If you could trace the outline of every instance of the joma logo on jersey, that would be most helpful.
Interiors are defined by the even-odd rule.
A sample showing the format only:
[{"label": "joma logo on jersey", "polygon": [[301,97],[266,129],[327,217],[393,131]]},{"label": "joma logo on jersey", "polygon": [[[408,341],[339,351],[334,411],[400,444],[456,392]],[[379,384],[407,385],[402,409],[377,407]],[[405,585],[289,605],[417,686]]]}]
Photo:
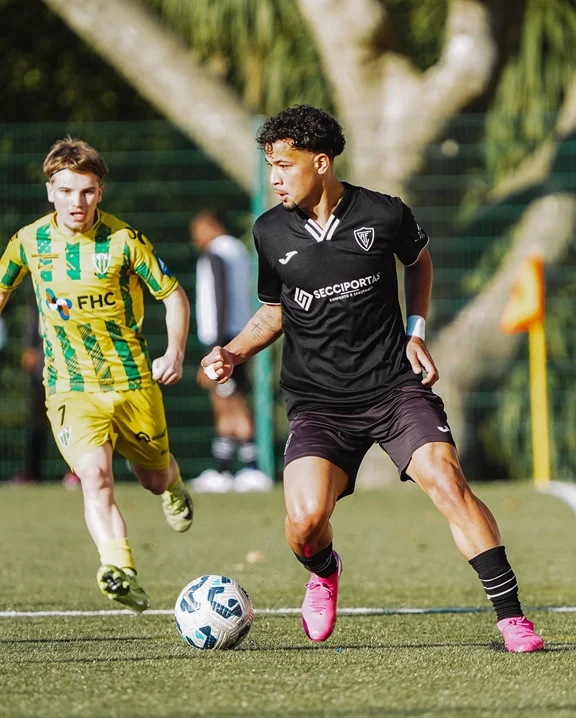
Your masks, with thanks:
[{"label": "joma logo on jersey", "polygon": [[63,447],[68,447],[70,442],[71,436],[72,431],[70,426],[62,428],[58,435],[59,440]]},{"label": "joma logo on jersey", "polygon": [[417,227],[418,237],[416,241],[417,243],[421,243],[427,240],[427,235],[425,231],[417,224],[416,227]]},{"label": "joma logo on jersey", "polygon": [[105,278],[110,265],[111,257],[110,253],[92,253],[92,259],[95,270],[96,275],[100,278]]},{"label": "joma logo on jersey", "polygon": [[57,298],[52,289],[48,288],[46,290],[46,305],[52,310],[57,310],[62,320],[69,320],[70,316],[70,310],[72,306],[71,300],[64,298]]},{"label": "joma logo on jersey", "polygon": [[374,228],[370,228],[362,227],[362,228],[354,230],[354,235],[357,242],[361,248],[367,251],[371,248],[374,242]]},{"label": "joma logo on jersey", "polygon": [[310,307],[313,297],[313,295],[301,289],[297,288],[295,290],[294,299],[296,303],[306,311],[308,311]]},{"label": "joma logo on jersey", "polygon": [[79,309],[84,309],[89,306],[91,309],[102,308],[106,305],[109,306],[113,306],[116,304],[113,293],[111,291],[104,294],[86,295],[78,296],[77,301]]}]

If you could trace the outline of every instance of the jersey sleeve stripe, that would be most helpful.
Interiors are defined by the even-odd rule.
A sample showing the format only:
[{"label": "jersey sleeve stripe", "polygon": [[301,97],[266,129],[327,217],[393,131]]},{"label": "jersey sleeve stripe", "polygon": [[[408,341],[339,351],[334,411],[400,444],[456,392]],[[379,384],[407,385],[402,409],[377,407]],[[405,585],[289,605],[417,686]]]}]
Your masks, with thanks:
[{"label": "jersey sleeve stripe", "polygon": [[142,262],[134,268],[135,273],[145,282],[154,294],[156,294],[160,292],[162,288],[160,284],[156,280],[152,274],[151,270],[145,262]]},{"label": "jersey sleeve stripe", "polygon": [[12,288],[16,282],[23,268],[19,265],[11,260],[10,260],[7,268],[5,272],[0,281],[0,284],[3,288],[8,289]]},{"label": "jersey sleeve stripe", "polygon": [[272,301],[264,299],[259,296],[258,297],[258,301],[262,304],[266,304],[270,305],[279,306],[281,305],[281,302]]},{"label": "jersey sleeve stripe", "polygon": [[24,247],[22,243],[20,243],[20,251],[19,249],[20,257],[21,261],[24,266],[28,268],[28,262]]}]

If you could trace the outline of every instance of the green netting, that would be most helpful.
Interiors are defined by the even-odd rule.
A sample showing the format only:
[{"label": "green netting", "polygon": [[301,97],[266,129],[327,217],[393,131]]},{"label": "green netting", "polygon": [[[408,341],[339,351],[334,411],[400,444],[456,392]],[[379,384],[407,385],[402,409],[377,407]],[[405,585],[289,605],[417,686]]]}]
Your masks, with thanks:
[{"label": "green netting", "polygon": [[[188,239],[188,221],[195,212],[215,203],[226,211],[233,231],[250,242],[250,197],[169,124],[160,120],[137,123],[107,123],[72,125],[45,124],[3,125],[0,141],[0,250],[14,231],[48,211],[40,165],[50,145],[67,133],[84,138],[103,153],[110,167],[102,208],[130,222],[150,236],[168,265],[173,267],[190,297],[194,296],[194,253]],[[483,117],[469,116],[456,119],[447,139],[429,148],[424,172],[410,183],[411,203],[419,222],[430,232],[435,266],[434,303],[429,332],[435,332],[450,321],[474,293],[485,257],[509,231],[539,189],[512,197],[497,206],[482,208],[474,203],[479,191],[489,185],[482,141]],[[0,481],[21,469],[25,450],[28,376],[20,369],[26,305],[31,289],[28,282],[12,297],[7,317],[9,342],[0,362]],[[193,323],[188,349],[186,373],[180,386],[164,390],[172,445],[187,478],[210,466],[211,414],[207,397],[195,384],[196,367],[201,354]],[[497,464],[501,459],[491,440],[482,439],[487,418],[504,399],[493,380],[485,382],[467,397],[467,420],[478,442],[467,462],[469,473],[479,476],[498,475]],[[560,417],[554,423],[554,460],[557,466],[572,466],[570,432],[575,433],[570,414],[561,411],[574,382],[575,371],[571,356],[563,357],[559,354],[552,359],[551,408]],[[568,288],[574,268],[569,262],[547,270],[547,309],[561,315],[572,301]],[[546,186],[573,191],[576,186],[576,141],[564,142]],[[153,356],[164,352],[164,307],[148,300],[145,328]],[[276,465],[280,467],[286,424],[281,401],[276,391]],[[66,470],[50,435],[44,473],[51,479]],[[513,370],[526,377],[526,347],[522,346]],[[525,440],[518,466],[529,464],[530,446]],[[576,338],[575,325],[566,325],[565,331],[573,343]],[[522,436],[530,436],[525,415]],[[126,475],[121,461],[116,469]]]},{"label": "green netting", "polygon": [[[190,297],[194,297],[194,268],[196,256],[188,238],[188,224],[192,215],[208,205],[223,208],[234,232],[245,235],[250,223],[250,198],[187,140],[167,123],[151,121],[139,123],[108,123],[73,125],[4,125],[0,142],[0,244],[2,251],[13,231],[49,211],[41,168],[43,159],[51,144],[68,133],[83,138],[101,151],[111,170],[101,207],[140,228],[160,248],[161,256],[175,272]],[[0,363],[0,481],[22,469],[25,449],[29,378],[20,367],[20,357],[25,343],[24,330],[27,300],[32,291],[28,279],[10,299],[6,317],[9,341]],[[193,323],[188,346],[185,375],[179,386],[164,389],[172,449],[186,477],[192,477],[210,465],[211,413],[207,395],[195,385],[196,366],[202,354]],[[163,353],[165,346],[164,306],[147,296],[145,330],[153,357]],[[47,443],[46,478],[57,478],[66,468],[49,433]],[[119,461],[116,468],[120,475],[127,474],[123,462]]]}]

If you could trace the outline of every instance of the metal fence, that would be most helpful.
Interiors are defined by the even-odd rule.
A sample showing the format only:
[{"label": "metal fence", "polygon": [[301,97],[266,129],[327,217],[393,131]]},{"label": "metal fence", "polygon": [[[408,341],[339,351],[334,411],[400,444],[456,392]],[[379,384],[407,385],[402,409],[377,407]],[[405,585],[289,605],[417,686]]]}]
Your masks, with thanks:
[{"label": "metal fence", "polygon": [[[101,207],[143,230],[157,246],[193,299],[195,254],[188,238],[188,222],[194,213],[215,203],[227,213],[231,230],[250,243],[251,198],[167,122],[157,121],[137,123],[108,123],[69,125],[49,124],[3,125],[0,138],[0,251],[14,231],[49,211],[40,164],[52,143],[67,134],[81,137],[101,150],[111,170]],[[469,116],[458,119],[453,128],[454,139],[430,147],[426,170],[414,180],[411,189],[416,217],[432,236],[435,267],[434,305],[431,330],[443,327],[470,298],[471,277],[486,253],[517,219],[529,199],[518,197],[487,212],[478,212],[478,220],[463,228],[457,220],[462,214],[463,187],[472,197],[474,188],[485,181],[484,149],[480,129],[483,117]],[[0,481],[19,471],[23,463],[27,421],[28,377],[19,365],[24,343],[24,318],[30,287],[22,287],[15,293],[6,316],[8,343],[0,359]],[[210,465],[211,415],[208,396],[196,386],[195,373],[201,353],[193,323],[188,346],[185,377],[179,386],[164,390],[172,448],[187,479]],[[165,335],[163,306],[148,299],[144,329],[154,356],[163,353]],[[499,396],[492,385],[482,385],[468,397],[469,421],[477,425],[495,406]],[[556,186],[573,189],[576,185],[576,142],[566,142],[555,168]],[[562,293],[573,269],[569,263],[547,272],[549,308],[571,301]],[[558,405],[574,382],[574,368],[570,361],[556,372],[551,394],[553,408]],[[276,465],[280,466],[287,426],[280,398],[276,392],[275,432]],[[56,479],[66,469],[49,434],[44,476]],[[486,474],[499,458],[489,456],[488,444],[478,447],[480,474]],[[557,446],[568,446],[559,438],[574,426],[554,425]],[[115,466],[119,476],[126,476],[125,465],[119,460]],[[517,366],[523,367],[527,351],[520,351]]]}]

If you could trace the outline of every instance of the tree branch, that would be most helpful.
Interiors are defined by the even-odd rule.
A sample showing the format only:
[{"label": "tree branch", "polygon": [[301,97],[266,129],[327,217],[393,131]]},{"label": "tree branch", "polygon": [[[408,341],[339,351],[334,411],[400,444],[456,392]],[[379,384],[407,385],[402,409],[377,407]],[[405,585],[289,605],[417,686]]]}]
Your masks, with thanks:
[{"label": "tree branch", "polygon": [[439,61],[422,75],[413,77],[412,82],[401,89],[397,80],[397,61],[384,78],[384,95],[388,116],[395,121],[386,123],[381,134],[381,142],[387,146],[385,154],[392,158],[397,155],[400,160],[388,170],[391,175],[407,177],[419,171],[423,160],[423,152],[430,142],[439,137],[452,117],[485,91],[492,80],[499,56],[498,39],[494,30],[496,13],[502,12],[506,0],[499,0],[489,3],[484,0],[451,0],[443,49]]},{"label": "tree branch", "polygon": [[187,48],[168,33],[151,13],[134,0],[90,0],[44,0],[67,24],[124,77],[166,117],[177,126],[212,158],[249,193],[253,189],[256,164],[253,120],[229,87],[212,75],[193,59]]},{"label": "tree branch", "polygon": [[559,146],[564,139],[576,131],[576,72],[575,77],[567,93],[557,119],[555,130],[552,136],[543,142],[541,146],[531,155],[525,158],[522,162],[514,171],[512,175],[506,177],[487,193],[487,200],[492,203],[498,203],[503,201],[512,194],[517,194],[543,182],[550,172],[558,151]]},{"label": "tree branch", "polygon": [[324,68],[333,86],[340,116],[358,122],[375,115],[374,93],[380,82],[381,67],[379,63],[385,50],[385,37],[389,18],[383,5],[375,0],[298,0],[300,11],[307,21],[321,56]]},{"label": "tree branch", "polygon": [[550,194],[536,200],[529,205],[516,228],[511,248],[491,280],[485,287],[455,318],[440,334],[438,340],[432,344],[431,350],[442,376],[448,378],[439,382],[439,391],[445,402],[449,416],[454,426],[463,426],[463,422],[459,420],[465,395],[481,377],[496,376],[503,373],[506,361],[512,357],[518,340],[517,336],[499,333],[498,324],[509,295],[517,269],[523,257],[533,252],[540,254],[546,264],[555,264],[564,257],[576,230],[576,195],[567,192]]}]

